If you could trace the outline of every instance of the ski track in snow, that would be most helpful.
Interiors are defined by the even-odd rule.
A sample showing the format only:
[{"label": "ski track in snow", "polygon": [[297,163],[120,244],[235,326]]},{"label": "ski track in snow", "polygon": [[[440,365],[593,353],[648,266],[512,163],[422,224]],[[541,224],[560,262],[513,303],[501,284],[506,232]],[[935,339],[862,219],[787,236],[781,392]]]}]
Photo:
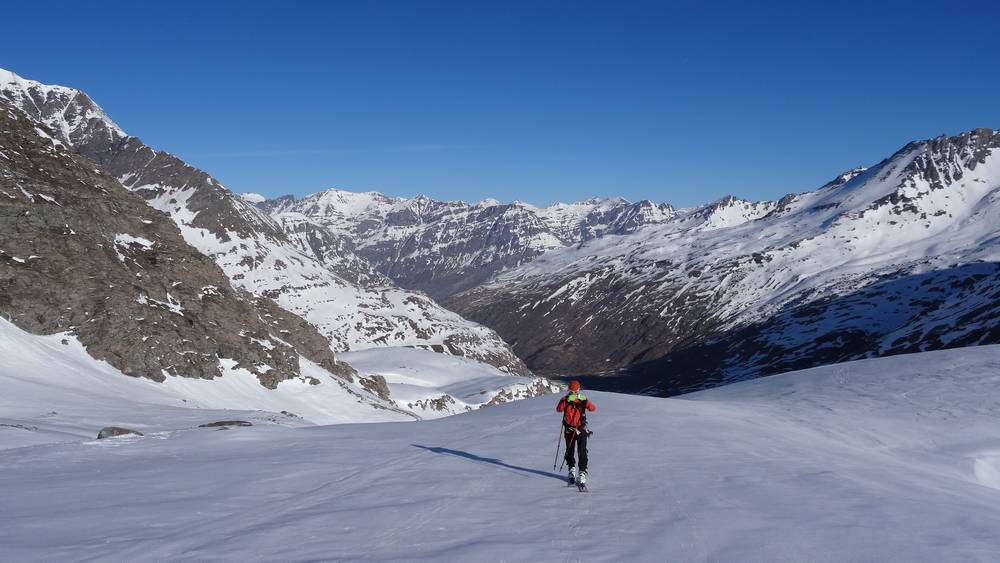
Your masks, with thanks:
[{"label": "ski track in snow", "polygon": [[301,561],[995,561],[1000,548],[1000,427],[995,397],[1000,389],[1000,345],[847,363],[766,378],[673,399],[589,393],[599,408],[591,417],[591,494],[580,494],[551,469],[559,420],[552,395],[431,421],[305,426],[251,412],[256,426],[223,431],[197,427],[187,411],[206,417],[214,413],[192,409],[160,410],[133,402],[133,418],[160,416],[161,429],[141,437],[47,443],[16,447],[12,437],[45,425],[46,415],[0,419],[0,446],[8,447],[0,458],[0,559],[18,561],[224,560]]}]

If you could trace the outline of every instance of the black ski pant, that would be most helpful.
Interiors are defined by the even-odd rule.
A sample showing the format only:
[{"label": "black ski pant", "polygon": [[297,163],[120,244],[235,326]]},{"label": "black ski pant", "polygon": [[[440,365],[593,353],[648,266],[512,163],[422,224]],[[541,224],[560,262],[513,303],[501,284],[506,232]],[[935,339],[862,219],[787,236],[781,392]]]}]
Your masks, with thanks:
[{"label": "black ski pant", "polygon": [[564,432],[566,443],[565,460],[570,470],[576,465],[574,453],[574,447],[579,456],[579,468],[581,472],[586,472],[588,467],[587,432],[585,427],[577,429],[566,427]]}]

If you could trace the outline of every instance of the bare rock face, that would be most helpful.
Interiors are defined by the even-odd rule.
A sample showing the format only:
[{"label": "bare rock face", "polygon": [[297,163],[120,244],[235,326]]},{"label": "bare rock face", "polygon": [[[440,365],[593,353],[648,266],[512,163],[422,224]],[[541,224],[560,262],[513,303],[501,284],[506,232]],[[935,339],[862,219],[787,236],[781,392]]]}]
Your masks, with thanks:
[{"label": "bare rock face", "polygon": [[324,340],[301,319],[265,300],[256,300],[235,290],[218,266],[183,240],[176,225],[164,214],[153,209],[92,162],[67,148],[53,132],[5,102],[0,103],[0,313],[23,329],[42,334],[71,331],[94,357],[105,360],[128,375],[162,381],[168,375],[210,379],[221,374],[222,360],[254,373],[264,385],[273,388],[281,381],[299,375],[299,353],[344,376],[349,371],[337,363]]},{"label": "bare rock face", "polygon": [[880,355],[890,355],[986,344],[1000,343],[1000,263],[976,262],[924,273],[897,272],[846,295],[833,295],[791,307],[771,317],[650,361],[638,363],[616,378],[585,378],[585,385],[608,390],[631,391],[642,390],[647,394],[674,395],[752,378]]},{"label": "bare rock face", "polygon": [[371,375],[360,380],[361,385],[370,392],[384,400],[390,400],[390,391],[384,377],[380,375]]},{"label": "bare rock face", "polygon": [[351,382],[356,374],[355,370],[349,365],[336,359],[327,339],[318,332],[315,327],[302,318],[278,306],[273,300],[262,297],[251,297],[252,301],[260,314],[260,319],[270,327],[271,334],[286,342],[293,343],[296,349],[304,356],[322,367],[331,373]]},{"label": "bare rock face", "polygon": [[97,439],[103,439],[126,435],[131,435],[144,436],[141,432],[123,427],[109,426],[101,429],[97,435]]}]

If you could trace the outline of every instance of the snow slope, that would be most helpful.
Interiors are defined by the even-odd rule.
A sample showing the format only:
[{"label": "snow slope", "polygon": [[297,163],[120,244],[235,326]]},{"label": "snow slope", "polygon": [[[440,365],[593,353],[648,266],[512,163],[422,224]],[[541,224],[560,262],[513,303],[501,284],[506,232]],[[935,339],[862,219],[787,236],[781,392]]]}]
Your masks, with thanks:
[{"label": "snow slope", "polygon": [[[223,360],[223,376],[210,380],[170,376],[164,383],[124,375],[106,362],[95,360],[73,336],[66,334],[43,336],[31,335],[0,319],[0,414],[0,449],[32,444],[91,438],[104,426],[119,425],[142,431],[158,431],[219,420],[245,417],[275,419],[274,415],[266,412],[248,413],[244,411],[285,411],[292,415],[278,416],[282,423],[296,425],[411,420],[415,417],[372,395],[363,388],[332,376],[315,364],[301,357],[302,378],[280,382],[275,390],[264,388],[250,371],[233,367],[234,362]],[[318,385],[309,384],[309,376],[319,381]],[[238,414],[219,412],[227,410],[242,411]]]},{"label": "snow slope", "polygon": [[[275,390],[263,387],[256,376],[229,359],[221,359],[222,376],[211,380],[170,376],[162,384],[149,379],[126,376],[106,362],[95,360],[72,334],[32,335],[0,318],[0,434],[0,448],[93,437],[102,426],[119,425],[143,431],[160,431],[179,421],[206,422],[229,418],[264,419],[282,424],[301,425],[401,421],[440,417],[556,391],[559,387],[540,378],[512,376],[494,367],[468,359],[419,349],[389,348],[345,354],[355,365],[358,377],[350,384],[300,355],[301,377],[280,382]],[[374,377],[387,380],[386,396],[379,395],[372,384]],[[241,413],[225,415],[224,409]]]},{"label": "snow slope", "polygon": [[345,353],[339,356],[364,375],[382,377],[386,382],[390,399],[398,407],[417,414],[422,418],[435,418],[468,411],[482,407],[559,391],[559,386],[540,378],[513,376],[489,365],[460,357],[409,348],[387,348]]},{"label": "snow slope", "polygon": [[199,560],[607,561],[995,561],[1000,548],[1000,502],[999,347],[989,346],[847,363],[772,377],[673,399],[591,393],[599,409],[591,415],[591,495],[570,491],[550,468],[558,423],[552,398],[536,398],[428,422],[296,428],[265,424],[223,431],[195,428],[181,420],[173,430],[135,438],[72,442],[8,449],[0,459],[0,545],[5,559],[21,561]]}]

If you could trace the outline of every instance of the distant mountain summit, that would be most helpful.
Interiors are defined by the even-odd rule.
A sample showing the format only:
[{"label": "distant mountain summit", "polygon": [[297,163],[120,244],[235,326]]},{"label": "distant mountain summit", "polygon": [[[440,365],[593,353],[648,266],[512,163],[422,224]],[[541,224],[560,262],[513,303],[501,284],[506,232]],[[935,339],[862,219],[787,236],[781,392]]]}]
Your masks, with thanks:
[{"label": "distant mountain summit", "polygon": [[401,286],[426,292],[438,300],[485,282],[500,272],[527,263],[546,252],[608,234],[629,234],[643,225],[661,223],[676,213],[670,205],[645,201],[631,203],[622,198],[605,199],[595,198],[572,204],[557,204],[542,208],[519,202],[504,204],[492,199],[473,204],[458,201],[444,202],[421,196],[410,198],[391,197],[375,192],[357,193],[332,189],[299,199],[290,195],[256,204],[279,222],[298,226],[307,223],[326,229],[349,242],[351,250],[371,263],[383,274]]},{"label": "distant mountain summit", "polygon": [[774,202],[751,203],[729,197],[705,206],[679,212],[663,223],[647,226],[627,236],[603,237],[551,252],[447,300],[449,306],[500,331],[534,370],[633,374],[625,379],[596,381],[617,389],[670,394],[761,375],[851,359],[1000,341],[1000,132],[979,128],[959,135],[910,143],[875,167],[851,169],[812,193],[793,194]]}]

